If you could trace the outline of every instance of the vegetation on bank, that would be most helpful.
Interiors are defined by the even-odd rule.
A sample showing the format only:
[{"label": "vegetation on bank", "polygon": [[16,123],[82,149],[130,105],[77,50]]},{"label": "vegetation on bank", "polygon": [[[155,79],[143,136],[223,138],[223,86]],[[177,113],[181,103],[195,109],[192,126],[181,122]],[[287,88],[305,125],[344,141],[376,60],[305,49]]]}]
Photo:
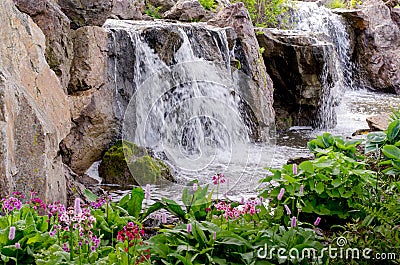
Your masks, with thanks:
[{"label": "vegetation on bank", "polygon": [[[264,187],[260,192],[260,196],[237,202],[229,201],[219,193],[220,186],[225,184],[225,176],[219,173],[212,178],[213,185],[200,186],[195,180],[182,192],[181,204],[165,198],[151,205],[146,203],[151,196],[150,185],[144,189],[136,187],[118,203],[111,202],[110,198],[100,198],[86,190],[87,205],[77,197],[74,206],[68,207],[56,202],[46,205],[33,191],[27,199],[19,191],[1,200],[0,233],[0,257],[4,264],[217,264],[375,264],[383,264],[375,257],[386,257],[385,264],[399,264],[400,196],[400,119],[393,115],[394,119],[386,132],[375,132],[368,134],[363,148],[360,140],[348,140],[325,133],[308,143],[308,148],[315,154],[315,159],[298,164],[286,165],[279,169],[269,169],[272,174],[263,179]],[[165,210],[180,219],[173,226],[167,225]],[[143,222],[151,217],[156,219],[157,227],[146,227]],[[164,208],[161,214],[154,213]]]}]

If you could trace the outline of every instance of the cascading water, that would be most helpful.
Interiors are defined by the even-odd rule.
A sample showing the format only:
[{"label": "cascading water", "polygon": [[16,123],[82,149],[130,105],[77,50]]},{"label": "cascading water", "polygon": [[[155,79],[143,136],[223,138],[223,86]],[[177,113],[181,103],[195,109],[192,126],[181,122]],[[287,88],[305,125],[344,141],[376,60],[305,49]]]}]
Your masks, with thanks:
[{"label": "cascading water", "polygon": [[[292,22],[294,29],[312,33],[322,33],[326,35],[328,41],[334,44],[336,54],[329,54],[325,51],[325,58],[333,57],[336,62],[333,66],[328,67],[327,63],[323,67],[323,74],[320,76],[324,91],[321,106],[319,112],[319,127],[322,128],[336,123],[336,112],[335,108],[339,105],[344,90],[353,89],[353,66],[350,59],[350,41],[345,22],[342,17],[334,13],[330,10],[313,2],[297,2],[297,3],[292,15]],[[333,82],[327,78],[333,70],[338,78],[336,82]]]},{"label": "cascading water", "polygon": [[310,32],[317,32],[324,33],[334,45],[337,53],[337,57],[340,62],[340,67],[343,74],[346,88],[352,88],[353,84],[353,67],[350,56],[350,40],[345,21],[341,16],[334,13],[329,9],[323,6],[318,6],[318,4],[314,2],[298,2],[294,10],[293,19],[293,24],[295,29]]},{"label": "cascading water", "polygon": [[[117,54],[119,50],[131,51],[130,58],[125,56],[115,57],[113,64],[114,80],[116,80],[116,89],[119,93],[132,94],[129,104],[120,101],[119,106],[125,106],[126,110],[124,119],[123,138],[154,151],[157,156],[165,160],[176,170],[177,180],[184,183],[191,179],[204,176],[199,183],[208,183],[211,179],[211,175],[220,172],[228,173],[231,184],[237,182],[251,166],[253,171],[262,153],[255,151],[261,147],[252,142],[251,136],[254,129],[251,121],[247,120],[249,112],[243,109],[248,100],[240,94],[237,84],[243,84],[240,75],[233,73],[229,63],[234,49],[228,49],[226,29],[216,28],[200,24],[186,24],[155,22],[150,23],[108,20],[104,26],[109,32],[111,41],[110,48]],[[132,77],[126,81],[119,75],[132,71]],[[167,46],[160,41],[171,42],[173,46]],[[202,38],[212,42],[201,44]],[[165,38],[175,38],[166,40],[162,34],[166,32]],[[247,172],[247,178],[254,172]],[[214,58],[215,62],[209,58]]]}]

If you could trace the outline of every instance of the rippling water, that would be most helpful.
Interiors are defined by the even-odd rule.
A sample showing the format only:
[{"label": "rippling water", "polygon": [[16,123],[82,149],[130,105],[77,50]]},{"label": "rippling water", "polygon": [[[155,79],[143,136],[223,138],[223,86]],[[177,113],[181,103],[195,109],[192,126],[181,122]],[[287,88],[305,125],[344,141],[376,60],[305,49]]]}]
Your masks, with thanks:
[{"label": "rippling water", "polygon": [[[152,198],[157,199],[164,197],[179,200],[184,184],[192,179],[199,178],[202,185],[209,184],[212,186],[211,179],[212,175],[223,169],[229,169],[226,173],[227,177],[230,181],[222,185],[220,189],[220,196],[227,191],[228,198],[237,199],[243,196],[250,196],[258,193],[256,190],[259,185],[259,180],[266,176],[267,172],[264,167],[280,167],[290,158],[302,156],[309,154],[305,144],[316,135],[322,133],[322,130],[311,130],[307,128],[292,128],[292,130],[277,134],[276,141],[276,146],[272,148],[264,148],[261,146],[256,146],[252,149],[255,152],[254,157],[261,157],[262,160],[256,164],[252,164],[252,161],[240,161],[240,159],[232,159],[231,164],[221,163],[219,168],[217,165],[212,168],[206,168],[202,171],[191,174],[187,173],[178,180],[181,185],[152,186]],[[400,97],[395,95],[385,94],[362,90],[354,90],[345,92],[341,104],[337,107],[338,121],[337,126],[328,131],[335,135],[340,135],[344,137],[350,137],[352,133],[359,129],[367,129],[366,117],[373,115],[391,112],[391,109],[400,109]],[[116,199],[120,198],[126,191],[111,188],[111,195]],[[240,175],[241,172],[241,178],[229,178],[229,176]],[[96,175],[95,171],[90,175]],[[242,168],[247,168],[244,172]]]}]

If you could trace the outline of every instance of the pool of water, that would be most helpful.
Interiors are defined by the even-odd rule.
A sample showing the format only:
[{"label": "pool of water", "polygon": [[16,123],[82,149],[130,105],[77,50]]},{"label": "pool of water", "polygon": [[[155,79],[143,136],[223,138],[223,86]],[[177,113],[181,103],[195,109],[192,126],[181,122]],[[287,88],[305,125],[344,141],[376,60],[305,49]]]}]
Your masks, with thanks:
[{"label": "pool of water", "polygon": [[[369,116],[384,113],[389,113],[394,109],[400,109],[400,96],[378,93],[365,90],[351,90],[344,93],[341,103],[336,109],[338,122],[336,128],[325,130],[315,130],[305,127],[293,127],[289,131],[277,133],[272,145],[256,145],[254,144],[235,149],[237,153],[224,155],[219,154],[220,161],[215,161],[197,170],[183,170],[177,177],[178,184],[167,183],[163,185],[156,186],[152,186],[152,198],[156,200],[162,197],[179,200],[183,188],[193,179],[198,179],[201,185],[209,185],[215,189],[215,187],[212,183],[212,177],[215,173],[224,172],[227,182],[223,184],[219,187],[220,196],[227,196],[232,199],[237,199],[243,196],[252,196],[256,194],[259,186],[259,180],[269,174],[265,167],[279,167],[286,163],[289,158],[305,156],[309,155],[306,145],[308,141],[317,135],[327,131],[335,135],[340,135],[344,137],[350,137],[356,130],[369,128],[365,119]],[[121,190],[115,187],[104,187],[110,190],[111,195],[116,199],[130,191],[125,190]],[[89,175],[96,176],[96,172],[93,168]]]}]

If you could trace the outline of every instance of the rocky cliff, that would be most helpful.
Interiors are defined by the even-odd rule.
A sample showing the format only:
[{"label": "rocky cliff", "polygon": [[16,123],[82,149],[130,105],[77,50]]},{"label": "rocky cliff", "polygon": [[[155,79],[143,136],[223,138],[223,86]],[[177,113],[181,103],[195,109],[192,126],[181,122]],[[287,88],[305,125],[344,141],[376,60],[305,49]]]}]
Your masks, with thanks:
[{"label": "rocky cliff", "polygon": [[0,140],[1,144],[0,179],[1,187],[0,192],[2,196],[15,190],[28,194],[30,190],[34,190],[45,196],[49,200],[66,201],[66,187],[61,158],[58,145],[63,138],[68,134],[71,125],[70,118],[69,103],[59,79],[49,66],[44,55],[46,51],[46,42],[45,35],[29,16],[18,11],[12,0],[6,0],[0,2],[0,83],[1,131]]}]

